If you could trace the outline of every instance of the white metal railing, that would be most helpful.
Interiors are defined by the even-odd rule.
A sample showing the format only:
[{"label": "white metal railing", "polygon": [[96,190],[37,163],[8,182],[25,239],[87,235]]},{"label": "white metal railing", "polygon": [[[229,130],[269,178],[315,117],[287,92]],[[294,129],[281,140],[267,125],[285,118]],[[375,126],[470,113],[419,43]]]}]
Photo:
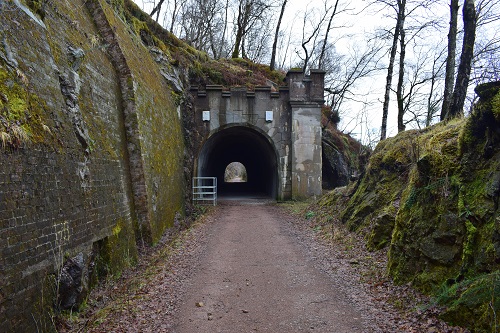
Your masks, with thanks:
[{"label": "white metal railing", "polygon": [[216,205],[217,201],[217,177],[193,177],[192,192],[193,190],[193,201],[202,203],[211,201],[214,206]]}]

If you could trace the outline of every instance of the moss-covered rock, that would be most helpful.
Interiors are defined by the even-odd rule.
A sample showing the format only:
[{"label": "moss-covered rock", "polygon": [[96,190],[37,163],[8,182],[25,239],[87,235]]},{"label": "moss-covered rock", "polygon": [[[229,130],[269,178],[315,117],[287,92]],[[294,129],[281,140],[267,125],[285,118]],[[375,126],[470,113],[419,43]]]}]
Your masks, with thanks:
[{"label": "moss-covered rock", "polygon": [[417,131],[408,131],[397,137],[389,139],[379,143],[372,155],[358,189],[341,215],[342,221],[348,225],[352,230],[364,229],[374,231],[374,235],[368,235],[369,245],[378,248],[383,244],[389,244],[391,232],[386,228],[393,225],[397,210],[400,204],[401,195],[408,178],[410,165],[416,161],[414,142]]},{"label": "moss-covered rock", "polygon": [[459,283],[451,285],[444,284],[439,291],[437,298],[439,302],[447,307],[441,317],[445,320],[455,325],[474,328],[474,332],[483,333],[495,332],[495,327],[500,327],[500,318],[497,314],[498,309],[500,309],[500,273],[497,271],[492,273],[480,275],[474,278],[465,280]]},{"label": "moss-covered rock", "polygon": [[[420,131],[407,131],[379,143],[371,157],[364,175],[342,210],[338,212],[343,220],[351,229],[365,234],[368,247],[375,250],[389,245],[388,272],[397,283],[411,283],[422,291],[439,296],[437,300],[448,308],[442,317],[455,324],[467,326],[478,332],[486,332],[499,322],[495,314],[499,312],[498,292],[500,288],[498,277],[500,266],[500,224],[499,207],[500,185],[500,124],[498,115],[500,103],[500,85],[495,83],[477,89],[481,98],[470,117],[439,124]],[[330,194],[323,201],[338,209],[336,196]]]}]

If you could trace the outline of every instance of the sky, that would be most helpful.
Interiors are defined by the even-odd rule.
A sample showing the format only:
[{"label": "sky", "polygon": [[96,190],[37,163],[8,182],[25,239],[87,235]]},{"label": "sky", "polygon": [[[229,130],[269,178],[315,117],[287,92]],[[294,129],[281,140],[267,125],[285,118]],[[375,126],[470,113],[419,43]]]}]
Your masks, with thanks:
[{"label": "sky", "polygon": [[[289,46],[288,53],[283,63],[286,68],[296,67],[299,60],[294,51],[301,51],[300,40],[302,36],[303,22],[303,16],[306,11],[315,11],[320,12],[323,8],[323,0],[313,0],[309,1],[299,0],[288,0],[283,20],[282,27],[282,31],[290,31],[295,38],[296,42]],[[354,19],[352,15],[338,17],[342,20],[336,20],[336,24],[343,26],[344,33],[352,35],[348,38],[343,38],[337,41],[335,46],[340,53],[349,46],[358,38],[362,44],[360,36],[365,32],[373,31],[376,26],[384,19],[379,13],[370,13],[361,11],[366,1],[360,0],[353,0],[349,6],[353,9],[351,13],[358,12]],[[345,131],[357,137],[361,140],[370,140],[364,137],[367,131],[378,131],[381,123],[381,104],[368,108],[363,116],[364,120],[367,124],[364,129],[359,126],[360,117],[358,111],[361,106],[354,104],[342,117],[342,122],[339,127]],[[369,91],[373,94],[383,94],[383,89],[380,89],[380,79],[372,79],[362,83],[365,90]],[[134,0],[140,7],[148,13],[152,10],[153,5],[146,0]],[[392,133],[395,127],[391,120],[389,132]],[[335,28],[330,35],[335,38]],[[390,115],[389,119],[395,119],[396,115]]]},{"label": "sky", "polygon": [[[365,144],[378,141],[381,123],[383,99],[387,70],[385,69],[370,77],[359,81],[355,89],[359,96],[359,101],[353,101],[346,103],[341,116],[342,121],[339,125],[339,129],[351,134]],[[373,7],[363,10],[368,2],[367,0],[345,0],[340,3],[350,2],[349,6],[352,14],[336,16],[335,23],[343,29],[333,29],[328,40],[336,40],[335,48],[338,53],[347,54],[357,47],[362,48],[368,43],[367,38],[373,34],[377,28],[392,29],[395,24],[394,11],[387,9],[383,10]],[[281,60],[277,58],[278,64],[283,61],[284,67],[296,67],[299,60],[295,51],[301,52],[300,42],[303,28],[303,16],[306,11],[315,11],[320,12],[323,8],[323,0],[288,0],[282,25],[282,31],[290,31],[296,41],[289,44],[288,52]],[[447,1],[437,0],[441,2],[442,7],[436,7],[432,13],[425,11],[421,13],[422,21],[427,16],[432,17],[441,16],[441,33],[433,30],[420,40],[415,42],[432,45],[433,48],[446,46],[447,25],[449,21]],[[396,102],[394,97],[389,107],[388,137],[397,134],[397,128],[396,121],[397,117]],[[133,0],[148,13],[152,10],[152,4],[147,5],[148,0]],[[386,55],[381,62],[388,63],[388,52],[391,41],[387,40],[385,48]],[[409,47],[406,55],[410,63],[414,55]],[[392,84],[394,90],[397,80],[397,69]],[[457,49],[457,60],[460,55],[460,49]]]}]

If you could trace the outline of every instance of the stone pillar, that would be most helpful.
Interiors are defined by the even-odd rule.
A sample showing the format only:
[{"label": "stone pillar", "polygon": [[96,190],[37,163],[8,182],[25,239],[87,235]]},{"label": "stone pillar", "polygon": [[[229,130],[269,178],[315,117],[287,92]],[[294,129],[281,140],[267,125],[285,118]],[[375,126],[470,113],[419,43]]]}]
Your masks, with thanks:
[{"label": "stone pillar", "polygon": [[323,103],[324,71],[312,70],[310,76],[305,76],[302,71],[292,70],[287,75],[287,79],[290,90],[290,102],[292,113],[292,199],[302,199],[322,194],[322,140],[321,117],[321,107]]}]

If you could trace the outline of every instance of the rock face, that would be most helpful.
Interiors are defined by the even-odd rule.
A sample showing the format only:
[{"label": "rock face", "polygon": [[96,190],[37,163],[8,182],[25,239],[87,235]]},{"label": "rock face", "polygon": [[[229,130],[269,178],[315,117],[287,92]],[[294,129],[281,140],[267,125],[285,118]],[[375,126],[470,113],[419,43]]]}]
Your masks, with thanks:
[{"label": "rock face", "polygon": [[498,287],[500,272],[500,216],[499,212],[500,146],[500,94],[497,82],[478,89],[481,97],[470,118],[439,124],[421,131],[407,131],[379,143],[371,157],[364,177],[356,184],[356,188],[341,215],[343,221],[353,230],[362,230],[366,232],[368,247],[375,250],[389,245],[389,273],[398,284],[410,282],[425,292],[435,295],[448,308],[443,317],[454,324],[468,326],[479,332],[488,332],[491,327],[500,325],[499,317],[494,315],[500,308],[500,292]]},{"label": "rock face", "polygon": [[365,167],[367,158],[370,152],[368,148],[363,146],[349,136],[333,128],[328,128],[323,130],[322,147],[323,162],[322,169],[322,186],[323,190],[330,190],[337,187],[346,186],[352,179],[357,177]]},{"label": "rock face", "polygon": [[332,189],[336,187],[344,186],[348,184],[350,179],[350,169],[343,155],[332,145],[327,141],[323,140],[323,182],[323,189]]},{"label": "rock face", "polygon": [[79,304],[80,299],[82,295],[83,286],[82,279],[85,267],[84,259],[82,252],[76,256],[67,260],[64,264],[59,275],[59,286],[57,304],[60,309],[65,310],[71,309]]}]

